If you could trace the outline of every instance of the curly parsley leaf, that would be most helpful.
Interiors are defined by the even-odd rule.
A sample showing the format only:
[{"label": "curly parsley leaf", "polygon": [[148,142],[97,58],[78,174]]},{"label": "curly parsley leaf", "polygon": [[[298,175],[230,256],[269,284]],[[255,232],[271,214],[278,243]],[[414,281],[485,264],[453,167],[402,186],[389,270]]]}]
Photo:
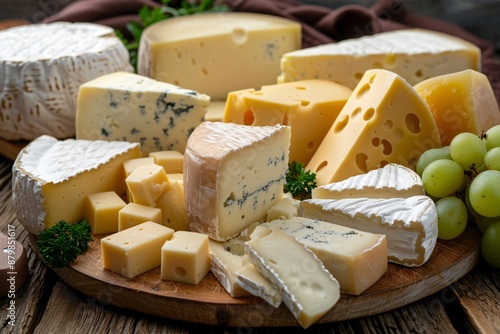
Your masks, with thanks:
[{"label": "curly parsley leaf", "polygon": [[311,197],[312,190],[316,187],[316,174],[310,171],[306,171],[303,164],[294,161],[294,162],[289,163],[289,167],[286,176],[286,183],[284,187],[285,192],[290,192],[294,197],[302,200]]}]

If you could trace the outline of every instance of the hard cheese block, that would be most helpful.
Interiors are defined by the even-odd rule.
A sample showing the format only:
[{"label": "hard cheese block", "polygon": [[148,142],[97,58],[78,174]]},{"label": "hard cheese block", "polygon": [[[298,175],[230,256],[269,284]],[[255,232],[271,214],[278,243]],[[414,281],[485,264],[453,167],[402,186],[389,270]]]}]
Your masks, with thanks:
[{"label": "hard cheese block", "polygon": [[188,138],[193,129],[203,121],[211,100],[208,96],[189,89],[185,89],[174,85],[131,73],[123,72],[117,72],[101,76],[80,86],[78,94],[78,109],[75,122],[77,139],[123,140],[140,143],[145,156],[152,151],[173,150],[183,152]]},{"label": "hard cheese block", "polygon": [[448,73],[469,69],[480,70],[480,49],[471,43],[456,37],[438,32],[420,29],[405,29],[360,37],[330,44],[326,44],[287,53],[281,59],[281,73],[277,82],[288,82],[315,78],[331,80],[346,86],[352,89],[356,86],[366,70],[377,68],[388,69],[402,76],[412,85],[429,78]]},{"label": "hard cheese block", "polygon": [[184,194],[183,175],[181,174],[167,174],[170,184],[169,188],[161,194],[159,198],[155,202],[155,206],[162,210],[162,225],[169,227],[177,231],[182,230],[189,230],[190,221],[187,214]]},{"label": "hard cheese block", "polygon": [[101,75],[118,71],[132,72],[133,68],[129,62],[129,54],[126,48],[110,27],[88,23],[55,22],[47,24],[34,24],[15,27],[0,31],[0,39],[2,43],[0,50],[0,77],[2,81],[0,88],[0,137],[9,140],[32,140],[41,135],[49,135],[61,139],[69,138],[75,135],[75,115],[77,108],[77,93],[80,85]]},{"label": "hard cheese block", "polygon": [[295,217],[290,219],[275,220],[260,225],[269,228],[279,228],[292,236],[311,250],[323,263],[325,267],[335,278],[339,282],[341,292],[358,295],[378,281],[385,273],[387,269],[387,247],[386,236],[382,234],[375,234],[323,221],[301,217]]},{"label": "hard cheese block", "polygon": [[422,179],[416,172],[404,166],[394,163],[390,163],[381,168],[374,169],[365,174],[356,175],[342,181],[331,183],[317,187],[312,190],[312,198],[317,199],[331,199],[354,198],[366,197],[369,198],[381,198],[408,197],[416,195],[425,195]]},{"label": "hard cheese block", "polygon": [[427,196],[418,195],[405,198],[370,198],[324,199],[311,199],[302,201],[299,213],[302,217],[321,220],[344,226],[350,228],[377,234],[386,234],[388,261],[411,267],[423,265],[427,261],[434,250],[437,239],[437,212],[434,202]]},{"label": "hard cheese block", "polygon": [[290,143],[290,127],[281,125],[271,126],[250,126],[220,122],[205,122],[194,130],[188,141],[184,161],[184,192],[187,213],[191,223],[190,229],[208,234],[210,238],[221,241],[226,240],[238,234],[252,223],[265,220],[268,210],[283,197],[283,188],[288,167],[288,151]]},{"label": "hard cheese block", "polygon": [[51,227],[59,221],[64,220],[71,223],[84,219],[84,202],[87,195],[98,192],[113,191],[119,194],[125,194],[125,178],[123,166],[123,162],[127,160],[141,157],[140,145],[136,143],[80,140],[69,139],[61,141],[49,136],[42,136],[33,141],[20,152],[15,161],[13,167],[12,189],[14,208],[19,221],[30,233],[37,234],[46,227]]},{"label": "hard cheese block", "polygon": [[271,229],[259,226],[254,231],[251,236],[251,240],[245,243],[245,250],[250,262],[254,264],[261,274],[273,283],[283,295],[283,301],[303,328],[308,328],[331,309],[336,304],[340,297],[340,290],[338,281],[326,270],[322,263],[312,252],[290,235],[277,228]]},{"label": "hard cheese block", "polygon": [[470,132],[480,135],[495,125],[500,124],[500,114],[499,107],[490,83],[487,77],[482,73],[472,70],[465,70],[431,78],[417,84],[414,88],[427,104],[435,119],[440,133],[442,146],[447,146],[456,135],[462,132]]},{"label": "hard cheese block", "polygon": [[419,157],[425,150],[440,146],[440,139],[435,120],[425,103],[410,85],[400,76],[390,71],[377,69],[366,71],[358,85],[340,113],[306,168],[317,174],[316,182],[319,186],[334,182],[341,181],[355,175],[366,173],[371,170],[379,168],[389,163],[397,163],[408,167],[414,170]]},{"label": "hard cheese block", "polygon": [[346,87],[330,81],[313,79],[289,83],[263,86],[260,90],[251,89],[229,92],[223,121],[241,124],[262,126],[280,124],[290,126],[292,130],[289,156],[290,161],[296,161],[306,165],[318,147],[352,92]]}]

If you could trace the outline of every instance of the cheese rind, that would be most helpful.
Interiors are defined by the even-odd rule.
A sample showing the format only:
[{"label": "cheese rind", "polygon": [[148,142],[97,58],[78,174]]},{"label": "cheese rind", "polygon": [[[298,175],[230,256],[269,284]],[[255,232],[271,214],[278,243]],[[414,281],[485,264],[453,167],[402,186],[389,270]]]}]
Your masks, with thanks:
[{"label": "cheese rind", "polygon": [[376,68],[386,69],[394,72],[403,77],[412,85],[429,78],[448,73],[469,69],[480,70],[480,49],[475,45],[457,37],[433,31],[420,29],[404,29],[359,37],[338,42],[294,51],[285,54],[281,61],[281,73],[278,79],[279,83],[316,78],[330,80],[354,89],[365,71]]},{"label": "cheese rind", "polygon": [[373,198],[322,199],[311,199],[302,201],[299,216],[330,222],[350,228],[377,234],[385,234],[387,239],[387,252],[389,261],[410,267],[423,265],[430,257],[435,247],[437,240],[437,212],[434,202],[427,196],[418,195],[405,198],[391,198],[387,199]]},{"label": "cheese rind", "polygon": [[184,192],[187,212],[191,222],[190,229],[202,233],[206,233],[211,239],[223,241],[235,236],[251,224],[266,219],[267,210],[283,197],[283,187],[288,167],[288,151],[290,140],[290,128],[282,125],[263,127],[242,125],[220,122],[203,122],[191,135],[185,152],[184,169]]},{"label": "cheese rind", "polygon": [[244,264],[241,269],[237,270],[237,275],[235,283],[253,295],[261,298],[267,302],[271,305],[276,308],[280,306],[282,302],[283,298],[281,294],[272,283],[267,280],[257,269],[252,263],[245,261],[245,256],[243,259]]}]

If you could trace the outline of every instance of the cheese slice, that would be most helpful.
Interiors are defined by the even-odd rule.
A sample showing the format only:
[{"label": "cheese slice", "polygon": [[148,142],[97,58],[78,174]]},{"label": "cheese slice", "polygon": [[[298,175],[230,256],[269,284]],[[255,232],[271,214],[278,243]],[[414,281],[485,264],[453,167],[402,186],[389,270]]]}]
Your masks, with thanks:
[{"label": "cheese slice", "polygon": [[61,139],[75,136],[75,119],[78,89],[81,84],[105,74],[120,71],[132,72],[133,68],[129,61],[129,54],[126,48],[110,27],[89,23],[54,22],[33,24],[14,27],[0,31],[0,39],[2,43],[0,50],[0,77],[2,81],[0,85],[0,137],[9,140],[33,140],[42,135],[49,135]]},{"label": "cheese slice", "polygon": [[289,156],[290,161],[296,161],[306,165],[318,147],[352,92],[346,87],[327,80],[313,79],[288,83],[263,86],[260,90],[251,89],[229,92],[223,121],[241,124],[262,126],[280,124],[290,126],[292,130]]},{"label": "cheese slice", "polygon": [[340,290],[338,281],[326,270],[322,262],[307,248],[290,235],[277,228],[268,229],[259,225],[251,235],[251,239],[245,243],[245,250],[250,262],[254,264],[261,274],[273,283],[283,295],[283,301],[303,328],[308,328],[331,309],[340,298]]},{"label": "cheese slice", "polygon": [[415,90],[424,100],[427,104],[435,119],[440,133],[442,146],[447,146],[456,135],[462,132],[469,132],[480,135],[492,127],[496,125],[500,124],[500,114],[499,107],[489,80],[484,74],[473,70],[465,70],[430,78],[421,82],[414,86]]},{"label": "cheese slice", "polygon": [[388,261],[410,267],[423,265],[430,257],[435,247],[437,240],[437,212],[434,202],[427,196],[420,196],[404,198],[374,199],[370,198],[326,199],[311,199],[302,201],[299,213],[302,217],[326,221],[350,228],[377,234],[385,234],[387,239],[387,247]]},{"label": "cheese slice", "polygon": [[441,142],[435,120],[424,102],[412,87],[401,77],[390,71],[378,69],[366,71],[358,85],[355,89],[306,168],[316,174],[316,179],[318,186],[340,181],[352,176],[362,174],[390,163],[398,163],[414,170],[419,157],[427,149],[439,147]]},{"label": "cheese slice", "polygon": [[358,295],[378,281],[387,271],[387,247],[386,236],[382,234],[375,234],[323,221],[301,217],[296,217],[289,219],[276,220],[260,225],[269,228],[279,228],[295,238],[309,249],[322,261],[324,266],[339,282],[341,292]]},{"label": "cheese slice", "polygon": [[204,122],[194,130],[189,139],[184,158],[184,192],[187,213],[191,223],[190,228],[195,231],[208,234],[211,239],[223,241],[237,235],[251,224],[266,219],[267,211],[283,197],[283,188],[288,167],[288,152],[290,141],[290,127],[279,125],[262,127],[220,122]]},{"label": "cheese slice", "polygon": [[277,309],[281,305],[283,298],[281,294],[272,283],[265,278],[251,262],[245,261],[246,255],[243,259],[244,265],[236,273],[237,275],[235,283],[253,295],[261,298]]},{"label": "cheese slice", "polygon": [[183,153],[189,136],[193,129],[203,121],[211,99],[206,95],[163,82],[135,74],[124,72],[116,72],[104,75],[87,82],[80,86],[78,94],[78,109],[75,122],[77,139],[123,140],[140,143],[144,156],[154,151],[175,150]]},{"label": "cheese slice", "polygon": [[365,71],[376,68],[391,70],[404,78],[412,85],[429,78],[448,73],[469,69],[480,70],[480,49],[473,44],[457,37],[433,31],[421,29],[404,29],[360,37],[329,44],[325,44],[286,53],[281,59],[281,73],[278,79],[280,83],[314,78],[330,80],[354,89]]},{"label": "cheese slice", "polygon": [[404,166],[394,163],[390,163],[381,168],[374,169],[365,174],[356,175],[342,181],[330,183],[322,186],[317,187],[312,190],[312,199],[331,199],[354,198],[364,197],[373,198],[381,198],[408,197],[418,195],[425,195],[423,184],[419,175],[414,171]]},{"label": "cheese slice", "polygon": [[13,165],[12,192],[15,211],[18,219],[28,232],[36,235],[45,228],[52,226],[62,219],[70,223],[81,221],[84,217],[84,202],[87,195],[98,192],[113,191],[121,195],[125,193],[125,178],[123,166],[123,162],[127,160],[141,157],[140,145],[136,143],[80,140],[69,139],[61,141],[49,136],[41,136],[25,147],[18,155]]}]

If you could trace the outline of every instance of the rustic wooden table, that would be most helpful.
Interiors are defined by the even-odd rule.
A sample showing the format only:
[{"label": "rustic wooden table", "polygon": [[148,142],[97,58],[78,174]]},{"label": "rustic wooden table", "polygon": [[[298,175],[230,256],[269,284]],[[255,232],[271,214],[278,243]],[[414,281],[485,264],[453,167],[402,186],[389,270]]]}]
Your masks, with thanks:
[{"label": "rustic wooden table", "polygon": [[[92,298],[82,294],[70,287],[45,265],[31,247],[28,234],[16,219],[11,198],[11,176],[12,161],[0,155],[0,231],[7,233],[9,226],[15,226],[15,238],[24,246],[29,262],[29,278],[12,298],[0,298],[1,333],[192,333],[298,333],[305,332],[299,327],[276,328],[272,327],[228,327],[203,325],[169,320],[119,308],[106,304],[106,298]],[[480,260],[478,265],[468,274],[449,286],[423,299],[392,311],[354,320],[314,325],[306,331],[313,333],[401,333],[409,332],[428,333],[500,333],[500,271],[490,268]],[[15,315],[9,308],[13,301],[15,306]]]}]

